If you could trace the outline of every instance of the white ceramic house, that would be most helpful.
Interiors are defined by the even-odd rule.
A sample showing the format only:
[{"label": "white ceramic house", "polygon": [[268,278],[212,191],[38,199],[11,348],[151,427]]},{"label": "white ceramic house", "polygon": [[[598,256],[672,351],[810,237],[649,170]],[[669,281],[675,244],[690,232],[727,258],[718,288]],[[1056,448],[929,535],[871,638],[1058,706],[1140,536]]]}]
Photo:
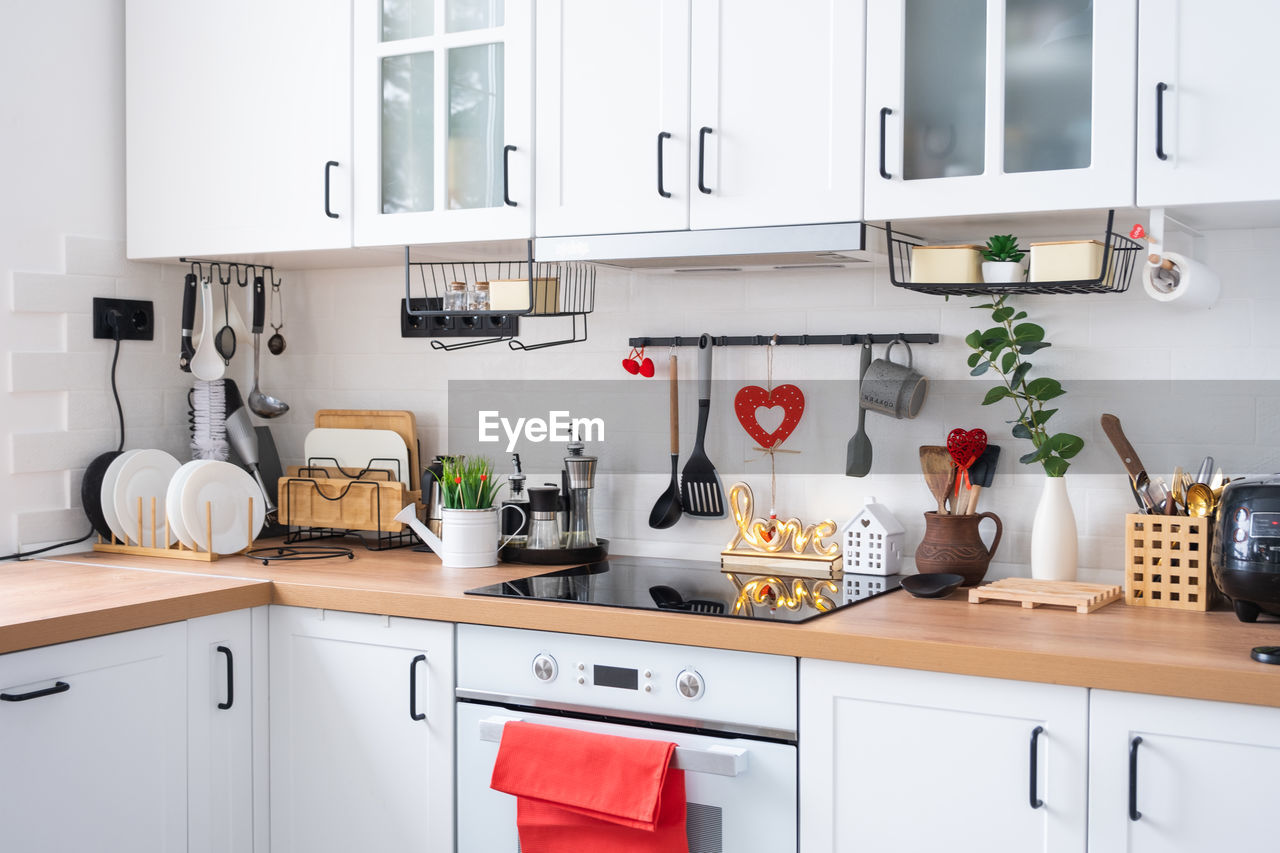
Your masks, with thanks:
[{"label": "white ceramic house", "polygon": [[885,505],[876,503],[874,496],[868,496],[864,507],[844,524],[841,530],[845,574],[888,576],[897,574],[901,569],[905,529]]}]

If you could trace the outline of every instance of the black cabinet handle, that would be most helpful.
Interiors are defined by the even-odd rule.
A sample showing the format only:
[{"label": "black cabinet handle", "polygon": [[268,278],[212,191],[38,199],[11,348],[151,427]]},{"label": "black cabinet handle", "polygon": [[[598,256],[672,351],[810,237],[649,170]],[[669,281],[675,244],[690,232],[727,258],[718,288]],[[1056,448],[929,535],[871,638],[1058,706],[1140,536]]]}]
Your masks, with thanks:
[{"label": "black cabinet handle", "polygon": [[893,113],[892,109],[884,106],[880,111],[879,142],[880,143],[879,158],[879,173],[882,178],[889,181],[893,176],[888,173],[886,167],[887,129],[887,117]]},{"label": "black cabinet handle", "polygon": [[327,217],[334,219],[339,218],[338,214],[331,210],[330,201],[331,169],[339,165],[337,161],[326,161],[325,168],[324,199],[324,210]]},{"label": "black cabinet handle", "polygon": [[1039,809],[1045,804],[1038,796],[1037,786],[1038,766],[1038,739],[1044,730],[1042,726],[1036,726],[1032,731],[1030,740],[1029,779],[1029,804],[1032,809]]},{"label": "black cabinet handle", "polygon": [[1129,752],[1129,768],[1128,811],[1130,821],[1139,821],[1143,815],[1137,808],[1137,780],[1138,758],[1138,748],[1142,741],[1142,737],[1135,737],[1131,740]]},{"label": "black cabinet handle", "polygon": [[426,720],[426,713],[418,713],[416,700],[417,692],[417,664],[425,662],[427,658],[425,654],[419,654],[411,660],[409,671],[409,711],[411,719],[417,721]]},{"label": "black cabinet handle", "polygon": [[234,702],[234,664],[232,651],[227,646],[216,646],[216,652],[226,655],[226,701],[217,704],[217,708],[221,710],[227,710],[231,708]]},{"label": "black cabinet handle", "polygon": [[713,191],[705,185],[704,177],[705,159],[705,142],[706,136],[712,133],[712,128],[703,126],[699,132],[699,155],[698,178],[698,189],[705,194],[709,194]]},{"label": "black cabinet handle", "polygon": [[57,681],[54,686],[21,694],[16,694],[0,693],[0,701],[13,702],[19,702],[26,701],[65,692],[71,688],[67,682]]},{"label": "black cabinet handle", "polygon": [[1164,82],[1157,82],[1156,87],[1156,137],[1155,146],[1157,158],[1163,161],[1168,159],[1168,155],[1163,149],[1163,115],[1164,93],[1168,87]]},{"label": "black cabinet handle", "polygon": [[672,137],[669,132],[663,131],[658,134],[657,143],[657,180],[658,194],[664,198],[670,198],[672,194],[664,189],[664,140]]},{"label": "black cabinet handle", "polygon": [[505,205],[513,207],[518,206],[516,202],[512,201],[509,195],[509,154],[518,148],[514,145],[505,145],[503,151],[503,196]]}]

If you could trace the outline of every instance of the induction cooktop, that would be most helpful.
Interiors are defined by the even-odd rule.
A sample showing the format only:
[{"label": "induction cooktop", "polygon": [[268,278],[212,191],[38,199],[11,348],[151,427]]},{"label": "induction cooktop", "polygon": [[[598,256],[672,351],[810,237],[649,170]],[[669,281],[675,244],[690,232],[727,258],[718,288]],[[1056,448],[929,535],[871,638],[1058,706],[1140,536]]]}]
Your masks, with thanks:
[{"label": "induction cooktop", "polygon": [[723,567],[715,562],[623,556],[468,590],[466,594],[507,598],[595,605],[793,623],[804,622],[899,588],[899,576],[846,575],[840,580],[797,578],[775,571]]}]

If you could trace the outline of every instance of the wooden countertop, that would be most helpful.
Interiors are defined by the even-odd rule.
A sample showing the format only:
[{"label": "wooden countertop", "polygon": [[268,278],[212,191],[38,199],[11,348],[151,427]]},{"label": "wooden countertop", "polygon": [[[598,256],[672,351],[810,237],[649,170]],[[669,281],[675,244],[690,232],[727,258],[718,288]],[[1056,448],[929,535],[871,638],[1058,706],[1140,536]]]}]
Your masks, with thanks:
[{"label": "wooden countertop", "polygon": [[[402,549],[377,553],[355,546],[355,558],[270,564],[238,557],[195,565],[173,560],[91,553],[55,559],[84,567],[118,566],[270,581],[271,603],[654,641],[1195,698],[1222,700],[1280,707],[1280,667],[1252,662],[1248,652],[1256,645],[1280,644],[1280,623],[1241,624],[1230,611],[1194,613],[1112,604],[1086,615],[1059,608],[1024,609],[1009,603],[968,604],[963,590],[944,600],[922,600],[898,591],[803,624],[784,624],[562,603],[522,601],[463,595],[464,590],[551,569],[509,565],[479,569],[445,569],[433,555]],[[4,623],[8,609],[0,609],[0,638],[13,630]],[[59,605],[40,601],[39,609],[53,612]],[[7,576],[0,573],[0,594],[6,590]]]},{"label": "wooden countertop", "polygon": [[148,571],[41,560],[0,564],[0,653],[140,628],[270,603],[272,585],[260,580],[200,576],[183,573]]}]

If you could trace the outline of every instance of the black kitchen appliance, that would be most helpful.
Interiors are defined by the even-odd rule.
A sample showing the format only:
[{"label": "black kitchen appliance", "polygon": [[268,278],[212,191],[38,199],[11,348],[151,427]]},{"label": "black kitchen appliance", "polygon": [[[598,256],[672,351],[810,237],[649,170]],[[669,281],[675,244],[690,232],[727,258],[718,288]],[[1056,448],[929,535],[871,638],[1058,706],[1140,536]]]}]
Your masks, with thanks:
[{"label": "black kitchen appliance", "polygon": [[1224,489],[1219,502],[1211,554],[1211,566],[1219,589],[1231,600],[1238,620],[1253,623],[1261,611],[1280,615],[1280,473],[1231,481]]},{"label": "black kitchen appliance", "polygon": [[[748,604],[736,607],[742,587],[761,573],[734,569],[723,570],[714,562],[622,556],[469,590],[466,594],[709,615],[777,622],[803,622],[897,589],[899,576],[882,577],[883,587],[878,589],[835,581],[800,580],[802,592],[795,579],[773,577],[752,587],[757,593]],[[821,607],[814,607],[814,588],[822,596]],[[796,608],[785,606],[788,599]]]}]

